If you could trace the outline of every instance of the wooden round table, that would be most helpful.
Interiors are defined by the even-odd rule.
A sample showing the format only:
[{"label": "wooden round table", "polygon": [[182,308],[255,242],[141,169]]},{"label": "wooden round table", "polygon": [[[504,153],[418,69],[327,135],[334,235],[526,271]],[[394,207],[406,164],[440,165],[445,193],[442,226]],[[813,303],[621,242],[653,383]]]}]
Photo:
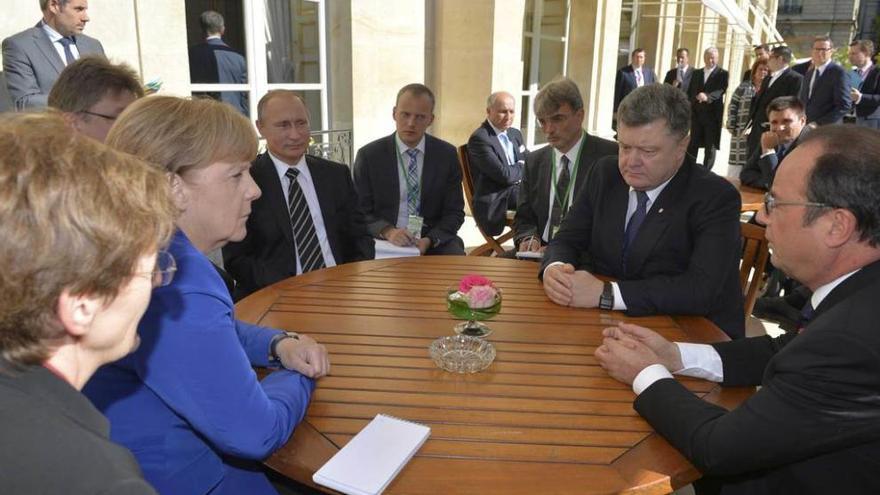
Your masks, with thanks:
[{"label": "wooden round table", "polygon": [[[367,261],[323,270],[288,279],[254,294],[237,304],[237,315],[241,320],[311,335],[328,347],[332,365],[331,375],[320,379],[305,420],[297,427],[290,441],[265,462],[269,467],[300,482],[313,485],[310,476],[379,412],[426,424],[433,430],[429,439],[385,491],[390,494],[645,493],[667,493],[698,478],[700,474],[632,409],[632,389],[608,377],[592,356],[603,328],[619,320],[634,321],[677,341],[712,342],[728,338],[707,320],[695,317],[666,317],[628,318],[621,312],[572,309],[555,305],[545,297],[533,262],[479,257],[420,257]],[[487,324],[495,331],[489,338],[498,351],[494,363],[484,372],[464,376],[439,370],[428,357],[428,345],[437,337],[451,335],[456,322],[445,309],[445,289],[472,272],[490,277],[504,292],[502,312]],[[731,408],[750,395],[751,389],[722,389],[713,383],[685,378],[680,380],[696,394]]]}]

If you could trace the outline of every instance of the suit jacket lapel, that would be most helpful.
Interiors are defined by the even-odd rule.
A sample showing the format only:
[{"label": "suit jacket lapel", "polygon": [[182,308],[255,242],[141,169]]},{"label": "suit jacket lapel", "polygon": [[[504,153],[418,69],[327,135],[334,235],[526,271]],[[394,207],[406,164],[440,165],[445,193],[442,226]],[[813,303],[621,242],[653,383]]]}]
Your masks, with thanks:
[{"label": "suit jacket lapel", "polygon": [[[487,129],[490,143],[492,147],[496,154],[503,164],[507,164],[507,157],[506,152],[501,145],[500,141],[491,125],[490,126],[487,120],[483,125]],[[508,139],[510,139],[510,135],[508,132]]]},{"label": "suit jacket lapel", "polygon": [[[330,238],[331,226],[328,222],[328,218],[336,218],[332,215],[328,216],[328,212],[334,212],[336,207],[333,200],[341,191],[335,191],[332,182],[327,175],[327,170],[319,165],[312,157],[306,155],[306,165],[308,166],[320,208],[325,231],[328,238]],[[331,242],[330,245],[333,255],[336,260],[343,260],[342,253],[336,252],[336,245]]]},{"label": "suit jacket lapel", "polygon": [[420,199],[420,216],[424,217],[423,207],[421,206],[431,201],[428,197],[428,188],[426,185],[435,185],[439,179],[437,176],[438,171],[438,167],[435,163],[436,153],[432,153],[434,146],[426,133],[425,138],[425,149],[421,176]]},{"label": "suit jacket lapel", "polygon": [[40,51],[47,59],[52,66],[59,74],[63,70],[65,66],[59,55],[45,31],[38,25],[33,37],[35,44]]},{"label": "suit jacket lapel", "polygon": [[509,137],[514,148],[514,157],[516,161],[522,160],[522,154],[520,148],[523,144],[521,134],[512,132],[512,127],[508,132],[508,137]]},{"label": "suit jacket lapel", "polygon": [[253,168],[253,172],[256,182],[262,185],[263,189],[262,193],[268,203],[269,210],[272,212],[272,216],[280,229],[283,233],[292,250],[296,248],[295,247],[288,208],[281,182],[278,176],[272,160],[268,153],[264,153],[257,158],[257,163]]},{"label": "suit jacket lapel", "polygon": [[838,303],[846,299],[856,292],[869,285],[874,284],[880,275],[880,261],[875,261],[851,276],[830,292],[815,310],[812,320],[814,321],[822,313],[826,311]]},{"label": "suit jacket lapel", "polygon": [[[604,216],[603,222],[607,221],[608,229],[603,232],[603,236],[608,236],[610,245],[613,247],[614,251],[622,255],[623,249],[624,235],[626,224],[626,215],[628,207],[629,195],[629,188],[618,171],[616,179],[607,192],[607,197],[603,200],[607,207],[607,211]],[[619,278],[625,275],[619,271],[615,273]],[[619,262],[615,269],[620,270],[623,264]]]},{"label": "suit jacket lapel", "polygon": [[629,250],[626,270],[630,273],[639,273],[643,265],[656,244],[661,238],[668,226],[670,216],[679,202],[681,195],[686,193],[686,186],[690,178],[691,170],[696,165],[687,159],[673,178],[652,204],[648,213],[639,230],[638,234]]},{"label": "suit jacket lapel", "polygon": [[540,151],[544,151],[544,159],[537,161],[540,165],[538,168],[538,205],[536,213],[537,217],[538,236],[543,235],[544,228],[549,220],[549,204],[551,185],[551,171],[554,152],[552,146],[548,145]]}]

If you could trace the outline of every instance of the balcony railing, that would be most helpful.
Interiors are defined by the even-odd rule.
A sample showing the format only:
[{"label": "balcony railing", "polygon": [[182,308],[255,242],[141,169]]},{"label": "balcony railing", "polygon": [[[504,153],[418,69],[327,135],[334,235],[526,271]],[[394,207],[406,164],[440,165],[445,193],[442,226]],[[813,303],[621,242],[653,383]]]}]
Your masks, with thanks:
[{"label": "balcony railing", "polygon": [[340,130],[332,130],[316,131],[311,133],[312,141],[309,146],[307,153],[316,156],[348,165],[352,164],[352,129],[342,129]]}]

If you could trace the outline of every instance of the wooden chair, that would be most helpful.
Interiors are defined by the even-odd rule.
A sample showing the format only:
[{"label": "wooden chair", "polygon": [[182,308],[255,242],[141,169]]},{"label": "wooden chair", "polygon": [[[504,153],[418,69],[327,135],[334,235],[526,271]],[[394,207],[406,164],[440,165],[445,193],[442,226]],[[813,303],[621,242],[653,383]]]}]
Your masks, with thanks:
[{"label": "wooden chair", "polygon": [[[479,222],[475,222],[478,230],[486,242],[472,250],[468,255],[471,256],[497,256],[503,254],[505,249],[500,245],[513,238],[514,233],[512,229],[513,221],[513,217],[509,212],[506,219],[506,225],[512,228],[509,231],[496,238],[486,233],[479,224]],[[474,185],[469,163],[467,144],[464,144],[458,147],[458,152],[459,162],[462,174],[462,185],[464,190],[464,194],[468,207],[472,213],[474,212],[473,201]]]},{"label": "wooden chair", "polygon": [[740,270],[740,281],[744,298],[746,319],[750,316],[759,292],[765,268],[769,255],[768,242],[765,237],[765,228],[759,225],[742,222],[741,229],[743,240],[743,252]]}]

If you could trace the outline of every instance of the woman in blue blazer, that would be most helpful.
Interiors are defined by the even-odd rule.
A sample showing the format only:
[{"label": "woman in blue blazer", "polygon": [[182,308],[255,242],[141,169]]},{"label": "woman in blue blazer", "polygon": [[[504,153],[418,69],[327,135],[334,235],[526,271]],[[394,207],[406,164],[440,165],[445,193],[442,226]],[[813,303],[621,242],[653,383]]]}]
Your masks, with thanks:
[{"label": "woman in blue blazer", "polygon": [[[162,166],[169,172],[173,199],[181,212],[176,224],[178,229],[169,247],[179,268],[171,285],[157,289],[138,329],[142,344],[133,354],[99,370],[83,391],[111,421],[111,438],[129,448],[137,458],[147,480],[162,494],[276,493],[257,463],[287,442],[295,425],[303,418],[316,379],[330,370],[325,349],[308,337],[247,324],[236,320],[228,288],[205,254],[244,237],[250,203],[261,195],[248,170],[257,150],[257,138],[249,122],[227,105],[211,100],[187,100],[171,97],[149,97],[132,104],[117,121],[108,137],[107,144]],[[276,365],[287,369],[274,372],[259,382],[251,367]]]}]

